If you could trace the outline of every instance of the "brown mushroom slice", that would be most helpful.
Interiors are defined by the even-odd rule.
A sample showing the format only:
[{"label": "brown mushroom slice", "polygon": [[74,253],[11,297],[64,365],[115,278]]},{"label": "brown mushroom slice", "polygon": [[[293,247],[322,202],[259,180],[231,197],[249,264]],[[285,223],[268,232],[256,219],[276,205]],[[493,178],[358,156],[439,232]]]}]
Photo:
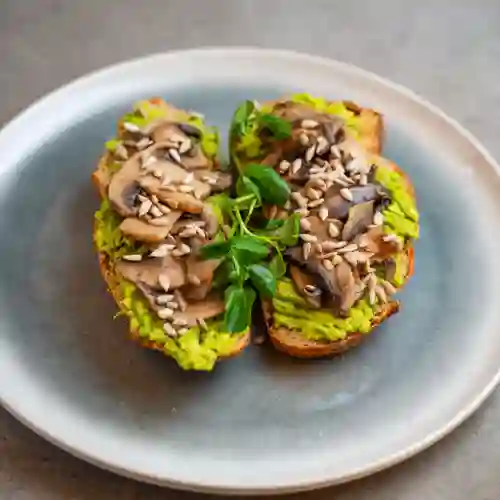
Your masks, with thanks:
[{"label": "brown mushroom slice", "polygon": [[139,262],[134,262],[120,261],[117,265],[117,271],[126,279],[141,287],[146,286],[154,290],[161,290],[159,279],[160,274],[166,276],[170,284],[170,288],[174,289],[185,285],[186,279],[184,269],[181,263],[170,256],[162,258],[149,258]]},{"label": "brown mushroom slice", "polygon": [[342,315],[347,315],[349,310],[354,304],[359,297],[353,272],[351,268],[347,262],[343,261],[336,266],[334,270],[341,293],[340,311]]},{"label": "brown mushroom slice", "polygon": [[346,200],[341,194],[341,187],[336,185],[332,186],[325,194],[325,205],[329,211],[329,217],[342,220],[347,219],[350,207],[360,204],[373,201],[375,206],[388,196],[385,191],[381,186],[374,184],[368,184],[364,186],[356,186],[348,189],[352,197],[352,201]]},{"label": "brown mushroom slice", "polygon": [[370,229],[364,234],[355,239],[355,242],[362,245],[367,252],[371,252],[373,254],[372,260],[376,262],[380,262],[398,253],[400,250],[397,243],[391,240],[386,242],[384,239],[385,234],[381,225]]},{"label": "brown mushroom slice", "polygon": [[210,238],[214,237],[217,232],[219,228],[219,221],[215,212],[210,204],[205,204],[201,213],[201,218],[206,224],[205,228],[204,228],[207,235]]},{"label": "brown mushroom slice", "polygon": [[299,294],[303,296],[306,301],[312,308],[316,309],[321,308],[321,289],[315,285],[315,281],[312,276],[304,272],[297,266],[291,265],[289,269],[291,277]]},{"label": "brown mushroom slice", "polygon": [[[126,218],[120,225],[120,229],[124,235],[128,236],[138,241],[150,243],[155,243],[163,241],[170,232],[174,224],[181,215],[181,212],[178,211],[172,212],[157,219],[155,224],[151,224],[144,220],[132,217]],[[160,221],[161,225],[157,222]]]},{"label": "brown mushroom slice", "polygon": [[195,256],[190,256],[186,262],[186,266],[188,281],[190,277],[193,277],[200,282],[211,282],[213,278],[213,274],[215,270],[218,266],[220,262],[218,259],[205,260],[201,260]]},{"label": "brown mushroom slice", "polygon": [[342,232],[342,241],[350,241],[356,236],[363,233],[373,222],[374,210],[374,201],[363,203],[350,207],[347,221],[344,226]]},{"label": "brown mushroom slice", "polygon": [[206,298],[209,293],[211,289],[211,282],[206,282],[199,285],[186,285],[181,288],[181,292],[184,298],[188,301],[200,301]]},{"label": "brown mushroom slice", "polygon": [[167,205],[172,209],[193,214],[199,214],[203,211],[204,203],[193,196],[189,194],[185,193],[165,191],[158,191],[156,195],[161,202]]},{"label": "brown mushroom slice", "polygon": [[322,221],[317,215],[313,215],[305,218],[309,223],[311,229],[310,229],[309,233],[317,237],[318,242],[326,241],[330,239],[328,232],[328,222]]},{"label": "brown mushroom slice", "polygon": [[198,320],[205,320],[216,316],[224,312],[225,308],[224,302],[221,298],[214,296],[210,296],[205,300],[197,302],[188,303],[185,311],[179,311],[174,314],[173,321],[184,321],[189,327],[198,325]]}]

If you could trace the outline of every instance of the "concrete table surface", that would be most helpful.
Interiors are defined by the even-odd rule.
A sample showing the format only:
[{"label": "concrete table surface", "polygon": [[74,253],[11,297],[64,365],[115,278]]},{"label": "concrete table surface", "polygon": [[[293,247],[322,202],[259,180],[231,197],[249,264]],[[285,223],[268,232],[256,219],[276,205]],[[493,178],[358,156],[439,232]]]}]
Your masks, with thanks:
[{"label": "concrete table surface", "polygon": [[[0,0],[0,123],[4,122],[41,95],[86,72],[117,61],[154,52],[208,45],[252,45],[300,50],[348,61],[410,87],[465,124],[490,150],[496,158],[500,159],[500,3],[496,0],[420,0],[416,2],[390,1],[272,0]],[[353,483],[287,498],[354,500],[498,500],[500,495],[500,396],[498,390],[475,415],[451,435],[427,451],[392,469]],[[38,437],[0,409],[0,498],[20,500],[201,499],[201,495],[173,491],[142,484],[107,473],[68,455]]]}]

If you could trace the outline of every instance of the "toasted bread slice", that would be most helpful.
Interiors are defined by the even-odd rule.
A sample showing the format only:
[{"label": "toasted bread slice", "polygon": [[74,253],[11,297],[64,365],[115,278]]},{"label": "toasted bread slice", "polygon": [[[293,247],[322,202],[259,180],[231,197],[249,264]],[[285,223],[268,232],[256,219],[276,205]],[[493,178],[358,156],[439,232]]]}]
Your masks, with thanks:
[{"label": "toasted bread slice", "polygon": [[[399,302],[391,301],[381,306],[374,316],[369,333],[350,332],[345,339],[336,341],[316,341],[307,339],[300,331],[290,330],[283,327],[276,327],[273,322],[273,310],[271,302],[267,301],[262,304],[263,313],[271,341],[277,349],[294,357],[303,358],[312,358],[323,357],[342,353],[358,345],[366,339],[374,329],[399,310]],[[414,188],[409,179],[397,165],[389,160],[374,155],[374,161],[385,168],[389,168],[400,173],[404,179],[408,191],[414,198],[415,194]],[[414,268],[414,253],[413,248],[410,244],[405,250],[408,258],[408,270],[403,287],[412,275]]]},{"label": "toasted bread slice", "polygon": [[[101,274],[107,285],[108,291],[113,297],[116,303],[121,310],[123,310],[121,305],[123,298],[120,285],[119,285],[120,281],[107,256],[103,253],[99,252],[99,263]],[[240,339],[235,343],[234,347],[230,352],[219,358],[220,359],[225,359],[236,356],[242,352],[250,343],[250,328],[248,331],[241,335]],[[163,345],[145,339],[140,336],[138,331],[131,331],[130,334],[131,339],[137,342],[143,347],[159,351],[164,353]]]}]

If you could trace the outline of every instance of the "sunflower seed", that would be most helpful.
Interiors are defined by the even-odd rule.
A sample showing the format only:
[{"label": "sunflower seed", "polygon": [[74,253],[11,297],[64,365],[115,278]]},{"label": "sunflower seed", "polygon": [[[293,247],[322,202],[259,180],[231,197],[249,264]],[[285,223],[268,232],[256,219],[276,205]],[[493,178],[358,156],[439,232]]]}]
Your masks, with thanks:
[{"label": "sunflower seed", "polygon": [[309,210],[305,207],[303,207],[301,208],[297,209],[293,212],[305,217],[309,215]]},{"label": "sunflower seed", "polygon": [[310,231],[312,227],[310,222],[306,219],[301,219],[300,222],[300,226],[303,231],[308,232]]},{"label": "sunflower seed", "polygon": [[167,274],[160,274],[158,277],[158,281],[160,286],[167,292],[169,291],[170,287],[170,280]]},{"label": "sunflower seed", "polygon": [[181,243],[178,248],[183,254],[189,254],[191,251],[191,249],[187,244]]},{"label": "sunflower seed", "polygon": [[163,295],[158,295],[156,298],[156,303],[159,305],[165,305],[173,302],[174,296],[171,294],[161,294]]},{"label": "sunflower seed", "polygon": [[323,221],[325,221],[328,217],[329,212],[327,207],[321,207],[319,210],[318,214],[319,218]]},{"label": "sunflower seed", "polygon": [[305,192],[306,196],[311,200],[317,200],[321,198],[321,194],[319,192],[312,188],[307,188]]},{"label": "sunflower seed", "polygon": [[302,146],[307,146],[309,143],[309,137],[303,131],[299,136],[299,141]]},{"label": "sunflower seed", "polygon": [[381,281],[381,286],[384,288],[385,292],[389,295],[394,295],[397,291],[395,287],[388,281],[384,280]]},{"label": "sunflower seed", "polygon": [[268,218],[270,219],[274,219],[277,217],[278,211],[279,210],[277,205],[273,205],[269,207],[268,212]]},{"label": "sunflower seed", "polygon": [[338,252],[341,253],[353,252],[357,250],[358,248],[357,244],[351,243],[344,246],[342,248],[338,249]]},{"label": "sunflower seed", "polygon": [[354,251],[355,252],[347,252],[343,254],[343,258],[352,266],[354,267],[355,265],[356,267],[359,262],[358,257],[358,253]]},{"label": "sunflower seed", "polygon": [[157,208],[165,215],[169,214],[171,211],[171,209],[165,205],[158,203]]},{"label": "sunflower seed", "polygon": [[366,186],[368,182],[368,178],[366,174],[361,174],[359,180],[359,184],[362,186]]},{"label": "sunflower seed", "polygon": [[346,188],[344,188],[340,190],[340,194],[345,200],[349,201],[353,201],[353,196],[350,190]]},{"label": "sunflower seed", "polygon": [[197,320],[197,322],[201,329],[205,330],[206,331],[208,330],[208,326],[204,319],[202,318],[201,318]]},{"label": "sunflower seed", "polygon": [[311,243],[307,242],[305,242],[302,248],[303,252],[303,256],[304,260],[308,260],[309,257],[311,253],[312,247]]},{"label": "sunflower seed", "polygon": [[147,137],[145,137],[143,138],[137,142],[136,146],[139,151],[144,149],[151,145],[154,142]]},{"label": "sunflower seed", "polygon": [[304,292],[308,295],[313,296],[313,297],[321,295],[321,291],[317,286],[308,284],[304,288]]},{"label": "sunflower seed", "polygon": [[341,158],[341,153],[339,147],[335,145],[332,145],[330,149],[330,152],[332,156],[337,159]]},{"label": "sunflower seed", "polygon": [[152,201],[148,199],[143,202],[140,205],[138,213],[139,217],[142,217],[146,215],[150,210],[153,205]]},{"label": "sunflower seed", "polygon": [[329,146],[328,142],[325,137],[321,136],[319,136],[317,140],[316,154],[318,155],[322,155],[323,154],[328,150]]},{"label": "sunflower seed", "polygon": [[314,174],[325,173],[325,168],[321,166],[317,165],[313,165],[309,170],[310,175],[311,174]]},{"label": "sunflower seed", "polygon": [[286,160],[282,160],[279,165],[279,167],[278,167],[281,173],[283,173],[287,172],[290,167],[291,163]]},{"label": "sunflower seed", "polygon": [[194,228],[188,228],[179,233],[179,237],[182,238],[190,238],[196,235],[197,233],[196,229]]},{"label": "sunflower seed", "polygon": [[313,178],[308,181],[307,186],[313,188],[320,189],[318,190],[324,191],[328,188],[324,180],[317,178]]},{"label": "sunflower seed", "polygon": [[381,302],[386,303],[388,300],[387,295],[383,287],[382,286],[377,284],[374,289],[376,295],[380,300]]},{"label": "sunflower seed", "polygon": [[182,163],[182,161],[178,151],[176,149],[172,148],[168,149],[168,155],[176,162],[180,164]]},{"label": "sunflower seed", "polygon": [[183,185],[185,184],[178,186],[178,191],[182,193],[190,193],[194,191],[194,186],[190,185]]},{"label": "sunflower seed", "polygon": [[189,172],[184,179],[184,184],[188,184],[192,182],[194,180],[194,176],[193,172]]},{"label": "sunflower seed", "polygon": [[301,127],[305,129],[314,129],[314,128],[318,127],[319,123],[316,121],[308,119],[304,119],[301,123]]},{"label": "sunflower seed", "polygon": [[377,211],[374,215],[373,218],[373,225],[378,226],[382,225],[384,222],[384,217],[382,213]]},{"label": "sunflower seed", "polygon": [[336,266],[337,266],[343,262],[343,257],[337,254],[333,256],[332,261],[333,265]]},{"label": "sunflower seed", "polygon": [[178,330],[178,334],[180,335],[183,335],[187,333],[189,330],[188,328],[184,327],[185,328],[181,328]]},{"label": "sunflower seed", "polygon": [[306,152],[304,157],[306,162],[310,162],[313,158],[315,154],[316,150],[316,146],[314,144],[313,146],[309,147]]},{"label": "sunflower seed", "polygon": [[165,322],[163,326],[165,333],[171,337],[175,337],[177,336],[177,332],[175,328],[170,323],[166,322]]},{"label": "sunflower seed", "polygon": [[316,208],[320,206],[324,203],[324,199],[323,198],[319,198],[319,199],[311,201],[308,203],[308,207],[311,208]]},{"label": "sunflower seed", "polygon": [[401,240],[400,239],[397,235],[393,234],[386,234],[388,235],[384,235],[382,239],[383,239],[384,242],[392,243],[391,242],[398,244],[401,244]]},{"label": "sunflower seed", "polygon": [[183,327],[188,325],[188,322],[183,318],[175,318],[172,323],[174,325]]},{"label": "sunflower seed", "polygon": [[115,156],[116,156],[121,159],[126,160],[130,157],[129,156],[127,149],[122,145],[124,144],[119,143],[116,147],[114,151]]},{"label": "sunflower seed", "polygon": [[160,245],[154,250],[149,254],[151,255],[149,256],[158,258],[159,257],[163,257],[167,255],[174,247],[175,249],[174,245],[165,244],[161,244],[163,245]]},{"label": "sunflower seed", "polygon": [[339,236],[340,232],[340,231],[336,224],[335,224],[331,222],[328,226],[328,233],[331,238],[335,238]]},{"label": "sunflower seed", "polygon": [[136,125],[132,123],[128,122],[124,122],[123,125],[124,129],[129,132],[134,133],[140,133],[141,131],[141,129]]},{"label": "sunflower seed", "polygon": [[163,175],[163,174],[162,170],[158,169],[157,169],[152,172],[152,174],[153,176],[159,179],[161,179]]},{"label": "sunflower seed", "polygon": [[298,158],[294,160],[291,166],[291,170],[293,176],[294,175],[299,171],[302,166],[302,159]]},{"label": "sunflower seed", "polygon": [[323,260],[322,263],[325,268],[325,269],[329,270],[333,270],[334,269],[334,265],[332,261],[328,260]]},{"label": "sunflower seed", "polygon": [[342,242],[345,246],[345,242],[329,241],[324,241],[322,244],[322,251],[325,252],[331,252],[341,247]]},{"label": "sunflower seed", "polygon": [[128,255],[124,255],[123,258],[122,256],[123,260],[134,262],[138,262],[142,261],[142,255],[138,254],[130,254]]},{"label": "sunflower seed", "polygon": [[180,143],[178,150],[180,154],[184,154],[188,152],[191,149],[192,145],[191,140],[188,139]]},{"label": "sunflower seed", "polygon": [[346,188],[351,184],[345,180],[341,178],[336,178],[332,181],[336,184],[339,185],[344,188]]},{"label": "sunflower seed", "polygon": [[317,237],[313,235],[305,234],[300,234],[300,237],[304,242],[313,243],[317,242]]},{"label": "sunflower seed", "polygon": [[183,312],[187,309],[187,303],[182,294],[178,289],[174,290],[174,293],[176,301],[179,305],[180,310]]},{"label": "sunflower seed", "polygon": [[296,203],[299,207],[304,208],[307,206],[307,199],[302,196],[299,192],[293,192],[291,195],[291,197]]},{"label": "sunflower seed", "polygon": [[199,277],[195,275],[188,274],[187,277],[188,282],[196,286],[199,286],[201,283],[201,281]]}]

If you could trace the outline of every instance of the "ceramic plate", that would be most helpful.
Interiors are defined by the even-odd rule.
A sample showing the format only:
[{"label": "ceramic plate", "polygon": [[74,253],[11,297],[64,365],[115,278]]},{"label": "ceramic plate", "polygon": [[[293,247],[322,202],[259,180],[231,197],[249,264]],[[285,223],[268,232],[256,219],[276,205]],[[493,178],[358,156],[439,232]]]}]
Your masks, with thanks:
[{"label": "ceramic plate", "polygon": [[[157,55],[121,64],[85,77],[40,100],[6,126],[0,134],[0,398],[7,409],[35,431],[66,450],[97,465],[140,480],[182,488],[225,493],[271,493],[307,489],[350,480],[390,466],[429,446],[469,416],[493,389],[499,378],[500,356],[500,224],[500,183],[498,166],[473,137],[444,114],[405,89],[349,65],[294,53],[248,49],[208,49]],[[416,274],[402,294],[403,311],[385,324],[364,345],[335,360],[301,362],[278,354],[269,348],[250,347],[241,358],[220,364],[213,374],[185,373],[160,355],[140,349],[128,341],[125,322],[112,319],[116,309],[101,280],[91,241],[93,213],[99,203],[89,180],[105,140],[113,135],[116,120],[136,99],[159,94],[180,107],[197,109],[225,132],[234,107],[243,99],[271,99],[295,90],[333,98],[347,98],[381,111],[385,115],[386,135],[384,154],[401,165],[413,179],[421,212],[421,240],[416,244]]]}]

